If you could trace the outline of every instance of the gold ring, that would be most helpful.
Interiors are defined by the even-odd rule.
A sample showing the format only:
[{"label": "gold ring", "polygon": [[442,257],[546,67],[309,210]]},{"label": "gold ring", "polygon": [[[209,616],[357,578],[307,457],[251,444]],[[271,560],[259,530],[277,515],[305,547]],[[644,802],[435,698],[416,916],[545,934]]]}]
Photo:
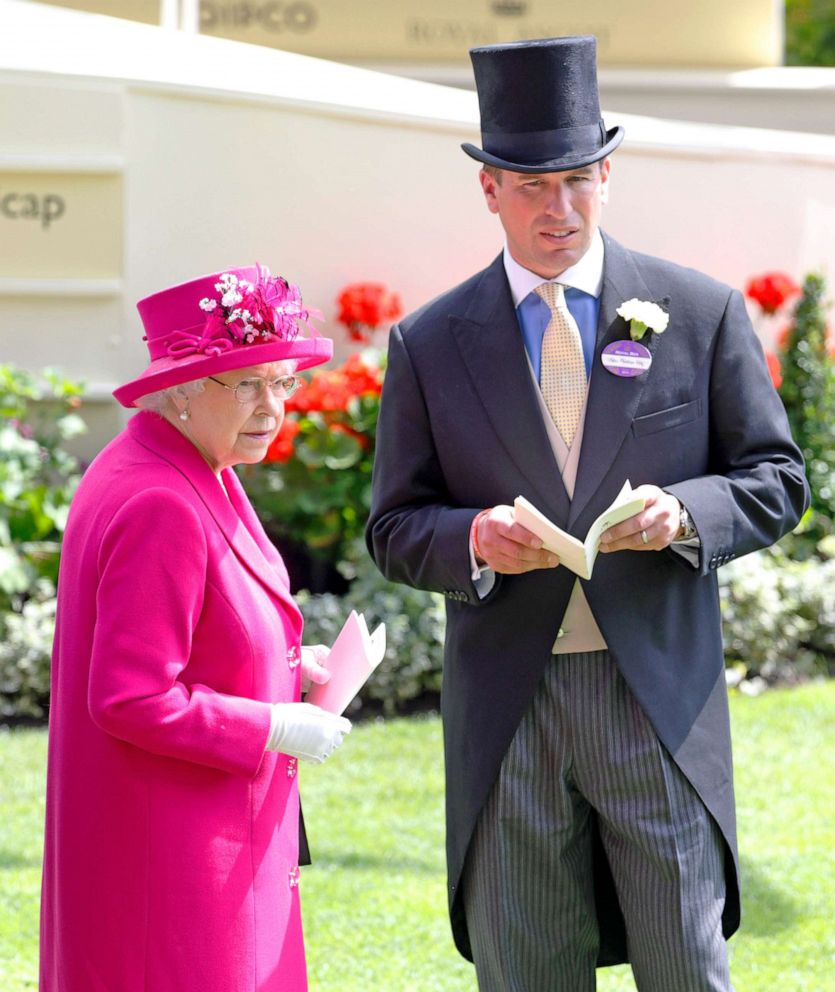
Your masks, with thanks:
[{"label": "gold ring", "polygon": [[645,530],[641,530],[640,533],[641,540],[644,545],[648,544],[648,539],[647,534]]}]

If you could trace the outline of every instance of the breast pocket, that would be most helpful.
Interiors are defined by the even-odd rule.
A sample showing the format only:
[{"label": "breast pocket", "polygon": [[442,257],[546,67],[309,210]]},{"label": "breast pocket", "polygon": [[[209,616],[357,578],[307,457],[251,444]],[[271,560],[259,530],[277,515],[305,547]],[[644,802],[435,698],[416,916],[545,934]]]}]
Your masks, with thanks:
[{"label": "breast pocket", "polygon": [[632,423],[632,432],[635,437],[642,437],[695,421],[702,415],[703,403],[700,398],[692,401],[639,417],[635,418]]}]

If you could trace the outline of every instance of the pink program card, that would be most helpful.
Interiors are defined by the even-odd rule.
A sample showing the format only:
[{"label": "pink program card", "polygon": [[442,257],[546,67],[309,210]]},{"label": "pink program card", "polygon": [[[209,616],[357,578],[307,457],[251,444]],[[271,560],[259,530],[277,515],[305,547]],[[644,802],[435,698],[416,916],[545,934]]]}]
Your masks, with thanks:
[{"label": "pink program card", "polygon": [[331,679],[323,685],[312,685],[304,700],[340,715],[366,682],[385,654],[385,624],[380,624],[370,635],[364,617],[352,610],[335,641],[324,665],[331,673]]}]

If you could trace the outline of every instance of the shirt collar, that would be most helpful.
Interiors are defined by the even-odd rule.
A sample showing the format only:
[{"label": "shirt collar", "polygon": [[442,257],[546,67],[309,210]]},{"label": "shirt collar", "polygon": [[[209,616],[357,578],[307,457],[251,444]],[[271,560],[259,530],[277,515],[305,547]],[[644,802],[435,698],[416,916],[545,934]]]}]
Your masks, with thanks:
[{"label": "shirt collar", "polygon": [[512,256],[506,244],[503,253],[503,260],[515,308],[519,305],[531,292],[544,283],[550,281],[580,290],[596,298],[600,296],[603,280],[604,246],[600,231],[596,230],[589,248],[574,266],[567,269],[552,280],[547,280],[520,265]]}]

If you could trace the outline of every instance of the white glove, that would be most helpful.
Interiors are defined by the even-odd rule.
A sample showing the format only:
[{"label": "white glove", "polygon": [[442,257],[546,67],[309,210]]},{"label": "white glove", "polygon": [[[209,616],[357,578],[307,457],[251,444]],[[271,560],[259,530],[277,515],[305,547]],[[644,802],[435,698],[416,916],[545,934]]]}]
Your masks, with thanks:
[{"label": "white glove", "polygon": [[278,751],[312,763],[322,763],[342,742],[344,735],[351,731],[351,723],[343,717],[328,712],[317,706],[307,703],[273,703],[271,710],[271,729],[266,747],[267,751]]}]

